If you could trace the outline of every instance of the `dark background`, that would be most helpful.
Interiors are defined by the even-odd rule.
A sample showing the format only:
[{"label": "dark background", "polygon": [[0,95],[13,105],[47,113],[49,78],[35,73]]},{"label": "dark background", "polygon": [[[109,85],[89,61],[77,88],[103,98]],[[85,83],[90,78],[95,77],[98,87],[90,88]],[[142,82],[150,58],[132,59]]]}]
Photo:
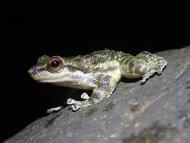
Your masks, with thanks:
[{"label": "dark background", "polygon": [[30,78],[27,72],[30,66],[34,65],[38,57],[44,54],[50,55],[71,56],[82,54],[86,54],[95,50],[100,50],[106,48],[125,51],[132,54],[136,54],[142,50],[146,50],[153,53],[159,51],[163,51],[165,50],[179,48],[190,45],[190,30],[189,25],[187,22],[188,17],[185,18],[177,24],[173,23],[163,24],[146,24],[142,21],[145,24],[116,23],[90,22],[86,23],[79,20],[73,22],[69,22],[63,19],[58,18],[49,19],[51,18],[27,18],[19,16],[8,17],[5,22],[3,37],[3,45],[1,48],[1,69],[2,73],[1,96],[2,107],[0,133],[0,141],[8,138],[16,133],[35,120],[46,115],[46,109],[64,104],[66,98],[78,95],[83,91],[66,88],[58,87],[47,84],[41,84],[37,83]]}]

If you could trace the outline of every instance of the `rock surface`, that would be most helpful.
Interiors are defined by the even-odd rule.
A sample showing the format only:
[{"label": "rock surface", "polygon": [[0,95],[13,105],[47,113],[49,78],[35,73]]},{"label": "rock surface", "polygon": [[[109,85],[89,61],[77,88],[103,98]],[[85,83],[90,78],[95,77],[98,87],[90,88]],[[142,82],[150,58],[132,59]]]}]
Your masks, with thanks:
[{"label": "rock surface", "polygon": [[121,81],[118,85],[112,96],[94,107],[72,112],[68,106],[59,112],[51,114],[37,120],[14,136],[4,142],[5,143],[159,143],[189,143],[190,137],[190,47],[185,48],[160,52],[155,54],[162,56],[168,60],[168,64],[161,76],[155,75],[147,81],[143,86],[138,81],[134,82]]}]

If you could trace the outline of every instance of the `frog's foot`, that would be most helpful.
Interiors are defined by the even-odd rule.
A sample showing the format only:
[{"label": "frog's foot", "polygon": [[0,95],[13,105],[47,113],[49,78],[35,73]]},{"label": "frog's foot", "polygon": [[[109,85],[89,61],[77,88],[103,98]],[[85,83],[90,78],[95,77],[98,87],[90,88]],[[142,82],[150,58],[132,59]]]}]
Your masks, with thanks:
[{"label": "frog's foot", "polygon": [[71,98],[67,99],[67,104],[69,105],[73,105],[71,106],[74,111],[78,110],[80,108],[79,104],[80,106],[80,101],[77,101]]},{"label": "frog's foot", "polygon": [[46,113],[49,113],[47,114],[54,112],[56,112],[62,109],[62,106],[58,106],[58,107],[51,108],[47,110],[46,109]]},{"label": "frog's foot", "polygon": [[72,105],[73,112],[74,111],[75,111],[81,108],[84,108],[92,105],[91,104],[88,100],[82,101],[78,101],[70,98],[67,100],[67,104]]},{"label": "frog's foot", "polygon": [[140,80],[140,83],[143,84],[147,81],[148,78],[149,80],[150,76],[151,76],[158,71],[153,70],[149,72],[145,74],[144,73],[142,80]]},{"label": "frog's foot", "polygon": [[84,93],[81,94],[81,98],[86,100],[90,98],[88,94],[84,92]]},{"label": "frog's foot", "polygon": [[156,71],[158,75],[161,75],[163,69],[160,69]]},{"label": "frog's foot", "polygon": [[156,74],[160,75],[164,69],[167,63],[166,61],[164,64],[163,62],[163,65],[155,71],[158,73]]},{"label": "frog's foot", "polygon": [[149,74],[147,74],[143,76],[142,80],[140,80],[140,83],[143,84],[147,81],[147,78],[148,80],[151,75]]},{"label": "frog's foot", "polygon": [[91,105],[90,104],[88,100],[90,98],[88,94],[87,93],[83,93],[82,95],[81,93],[81,98],[86,100],[84,101],[78,101],[70,98],[67,100],[67,104],[72,105],[72,109],[75,111],[81,108],[87,107]]},{"label": "frog's foot", "polygon": [[144,75],[143,76],[142,80],[139,82],[142,84],[144,84],[147,80],[148,79],[153,75],[156,73],[159,75],[161,74],[165,66],[165,65],[155,70],[152,70],[147,73]]}]

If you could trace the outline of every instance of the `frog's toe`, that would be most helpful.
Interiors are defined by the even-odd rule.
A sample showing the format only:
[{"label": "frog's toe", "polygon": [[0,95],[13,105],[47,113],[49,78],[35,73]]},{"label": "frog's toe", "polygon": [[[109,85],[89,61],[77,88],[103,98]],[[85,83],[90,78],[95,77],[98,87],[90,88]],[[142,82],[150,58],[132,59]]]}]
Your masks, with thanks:
[{"label": "frog's toe", "polygon": [[161,75],[161,74],[163,70],[163,68],[159,68],[161,69],[157,70],[157,74],[160,75]]},{"label": "frog's toe", "polygon": [[68,99],[67,100],[67,104],[71,105],[72,103],[73,105],[75,100],[71,98],[70,98]]},{"label": "frog's toe", "polygon": [[62,106],[58,106],[58,107],[51,108],[46,111],[48,114],[54,112],[56,112],[62,109]]},{"label": "frog's toe", "polygon": [[161,75],[162,71],[161,70],[156,72],[158,73],[156,74]]},{"label": "frog's toe", "polygon": [[75,111],[81,108],[83,108],[87,107],[92,106],[92,103],[89,102],[89,100],[81,101],[77,101],[73,99],[69,98],[67,101],[67,104],[72,105],[72,109]]},{"label": "frog's toe", "polygon": [[140,80],[140,84],[144,84],[145,83],[147,79],[146,78],[142,78],[144,79]]},{"label": "frog's toe", "polygon": [[70,97],[67,101],[67,104],[72,105],[71,108],[72,106],[73,111],[75,111],[81,108],[80,105],[81,107],[82,103],[81,101],[77,101],[71,98]]},{"label": "frog's toe", "polygon": [[73,111],[76,111],[80,109],[79,105],[75,104],[73,104],[72,107]]},{"label": "frog's toe", "polygon": [[86,100],[90,98],[88,94],[84,92],[85,93],[81,94],[81,98]]}]

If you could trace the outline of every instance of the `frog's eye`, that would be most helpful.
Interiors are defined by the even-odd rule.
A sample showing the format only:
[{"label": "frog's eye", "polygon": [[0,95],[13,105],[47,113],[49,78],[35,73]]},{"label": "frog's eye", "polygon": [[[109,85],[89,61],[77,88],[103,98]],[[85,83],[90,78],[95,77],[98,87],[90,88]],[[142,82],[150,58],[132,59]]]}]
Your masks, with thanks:
[{"label": "frog's eye", "polygon": [[61,70],[62,66],[62,60],[58,57],[53,57],[49,60],[48,65],[48,71],[53,72],[59,72]]}]

